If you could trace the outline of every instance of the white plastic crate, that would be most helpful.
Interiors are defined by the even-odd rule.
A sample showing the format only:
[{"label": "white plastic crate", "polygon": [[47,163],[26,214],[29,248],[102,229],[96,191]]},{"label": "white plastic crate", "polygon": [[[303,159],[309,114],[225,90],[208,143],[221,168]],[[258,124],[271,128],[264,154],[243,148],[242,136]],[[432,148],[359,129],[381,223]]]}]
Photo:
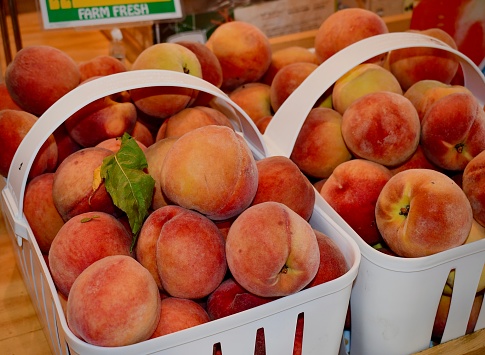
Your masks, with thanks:
[{"label": "white plastic crate", "polygon": [[78,339],[69,329],[58,295],[44,259],[23,212],[23,200],[28,174],[36,154],[45,140],[67,117],[94,100],[120,91],[152,86],[169,86],[188,87],[216,95],[219,106],[231,119],[236,130],[244,136],[257,159],[272,155],[263,137],[247,115],[221,91],[207,82],[184,74],[160,70],[139,70],[112,75],[85,83],[64,96],[43,114],[28,133],[14,156],[6,183],[2,190],[1,203],[6,226],[13,244],[17,261],[28,290],[51,346],[54,354],[85,354],[140,355],[145,354],[212,355],[214,344],[220,343],[223,355],[244,355],[253,353],[257,329],[264,328],[267,355],[292,355],[297,316],[304,312],[304,329],[303,354],[338,354],[341,350],[343,329],[352,286],[357,274],[361,258],[357,243],[336,223],[321,210],[315,210],[310,223],[334,240],[345,255],[349,268],[346,274],[334,280],[240,313],[185,330],[125,347],[107,348],[90,345]]},{"label": "white plastic crate", "polygon": [[[456,269],[454,288],[448,319],[442,340],[444,342],[464,335],[478,282],[485,260],[485,239],[431,256],[416,258],[402,258],[390,256],[375,250],[360,238],[357,234],[328,204],[321,196],[317,195],[316,209],[335,220],[341,228],[357,242],[361,251],[362,259],[351,297],[350,355],[396,355],[413,353],[429,347],[434,320],[442,291],[450,270]],[[440,48],[454,54],[460,62],[464,72],[465,86],[472,91],[483,106],[485,102],[485,78],[478,67],[467,57],[438,40],[421,34],[404,32],[380,35],[363,40],[348,47],[336,54],[321,65],[287,99],[268,126],[264,134],[266,142],[273,154],[290,156],[293,147],[304,120],[319,97],[340,77],[355,66],[373,57],[395,49],[414,47]],[[485,328],[485,307],[482,307],[475,330]]]}]

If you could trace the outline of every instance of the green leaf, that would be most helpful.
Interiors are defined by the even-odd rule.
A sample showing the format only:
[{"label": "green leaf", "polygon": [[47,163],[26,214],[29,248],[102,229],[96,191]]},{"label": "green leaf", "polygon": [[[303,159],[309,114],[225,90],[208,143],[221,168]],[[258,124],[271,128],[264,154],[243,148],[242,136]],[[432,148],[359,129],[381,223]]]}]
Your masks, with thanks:
[{"label": "green leaf", "polygon": [[144,153],[133,138],[129,134],[125,133],[121,138],[121,146],[117,153],[107,157],[103,161],[100,173],[102,179],[104,179],[105,186],[113,201],[116,206],[126,213],[134,237],[132,247],[134,246],[138,234],[146,217],[148,216],[148,210],[151,206],[155,182],[153,178],[143,170],[148,166]]}]

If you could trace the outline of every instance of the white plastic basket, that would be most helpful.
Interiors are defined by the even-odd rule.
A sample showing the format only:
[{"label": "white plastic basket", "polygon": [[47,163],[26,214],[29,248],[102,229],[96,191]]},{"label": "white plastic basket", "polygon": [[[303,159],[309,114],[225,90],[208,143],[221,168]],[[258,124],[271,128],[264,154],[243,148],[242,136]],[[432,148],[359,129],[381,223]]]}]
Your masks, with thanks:
[{"label": "white plastic basket", "polygon": [[[351,296],[350,355],[379,355],[408,354],[429,348],[432,328],[441,294],[450,270],[456,269],[452,301],[442,342],[464,335],[478,282],[485,260],[485,239],[431,256],[418,258],[403,258],[393,257],[377,251],[364,242],[321,196],[317,194],[316,209],[335,220],[358,244],[362,255],[359,271]],[[319,97],[340,77],[353,67],[373,57],[391,50],[412,47],[426,47],[443,49],[455,55],[463,69],[466,87],[472,91],[482,105],[485,101],[485,79],[479,68],[467,57],[438,40],[417,33],[390,33],[369,38],[344,49],[323,63],[294,91],[277,112],[265,131],[265,141],[273,154],[290,156],[293,147],[304,120]],[[482,307],[475,330],[485,327],[485,307]]]},{"label": "white plastic basket", "polygon": [[216,96],[218,105],[231,119],[236,130],[244,136],[257,159],[271,155],[260,133],[247,115],[221,91],[209,83],[195,77],[170,71],[154,70],[139,70],[112,75],[85,83],[64,96],[45,112],[31,129],[16,152],[2,192],[1,203],[6,226],[14,246],[16,258],[26,285],[54,354],[121,354],[139,355],[143,354],[212,355],[214,344],[220,343],[223,355],[253,354],[257,329],[264,328],[267,355],[292,355],[297,316],[304,313],[304,329],[303,354],[337,354],[341,350],[343,329],[352,286],[357,274],[360,258],[359,248],[353,239],[344,232],[341,227],[320,210],[315,210],[310,223],[334,240],[345,255],[349,268],[346,274],[337,279],[243,312],[182,331],[128,346],[115,348],[106,348],[90,345],[78,339],[69,329],[56,289],[38,245],[23,212],[23,200],[28,174],[36,154],[45,140],[67,117],[94,100],[120,91],[152,86],[173,86],[193,88]]}]

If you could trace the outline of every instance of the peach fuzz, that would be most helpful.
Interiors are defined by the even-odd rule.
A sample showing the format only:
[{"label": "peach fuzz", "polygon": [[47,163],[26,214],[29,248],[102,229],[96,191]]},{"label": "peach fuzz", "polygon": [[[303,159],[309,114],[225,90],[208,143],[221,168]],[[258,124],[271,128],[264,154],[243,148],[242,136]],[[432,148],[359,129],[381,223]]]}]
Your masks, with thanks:
[{"label": "peach fuzz", "polygon": [[57,289],[67,297],[74,282],[81,272],[94,262],[109,255],[124,255],[131,256],[130,246],[131,248],[132,238],[123,225],[117,219],[110,215],[102,212],[88,212],[76,216],[67,221],[59,230],[51,245],[48,257],[51,274]]},{"label": "peach fuzz", "polygon": [[[323,62],[334,54],[348,46],[363,39],[373,36],[387,33],[389,32],[386,24],[382,18],[372,11],[360,8],[346,8],[338,11],[332,14],[323,21],[316,33],[314,44],[315,52],[319,63]],[[377,58],[372,58],[371,62],[380,63],[383,59],[381,55]]]},{"label": "peach fuzz", "polygon": [[389,91],[398,94],[403,94],[400,84],[391,72],[379,65],[371,63],[363,63],[356,66],[337,80],[334,85],[332,92],[332,107],[342,115],[350,104],[357,99],[369,93],[379,91]]},{"label": "peach fuzz", "polygon": [[301,128],[294,145],[290,158],[307,176],[318,179],[328,178],[335,168],[340,164],[351,159],[352,155],[348,149],[342,136],[342,116],[335,110],[328,108],[319,107],[314,108],[310,111]]},{"label": "peach fuzz", "polygon": [[[195,53],[189,49],[181,45],[174,43],[158,43],[144,49],[136,58],[131,67],[131,70],[158,69],[173,71],[195,76],[202,79],[202,70],[201,65]],[[130,90],[131,97],[133,102],[140,111],[152,117],[160,119],[164,119],[178,112],[182,109],[192,104],[197,97],[199,91],[188,88],[178,87],[148,87]]]},{"label": "peach fuzz", "polygon": [[270,156],[262,159],[256,162],[258,173],[258,188],[251,205],[255,205],[264,202],[271,201],[283,203],[306,220],[309,220],[313,212],[315,201],[315,191],[312,184],[293,161],[286,157],[282,156]]},{"label": "peach fuzz", "polygon": [[463,172],[462,179],[462,188],[467,197],[470,202],[475,220],[480,224],[485,227],[485,151],[482,151],[468,163]]},{"label": "peach fuzz", "polygon": [[320,259],[318,246],[315,234],[309,223],[296,213],[282,203],[268,201],[250,207],[240,214],[231,226],[226,241],[226,254],[229,270],[236,281],[244,288],[250,292],[262,297],[276,297],[290,295],[303,289],[315,276],[318,270]]},{"label": "peach fuzz", "polygon": [[66,221],[78,214],[91,211],[100,211],[115,215],[119,212],[118,211],[106,189],[103,182],[95,189],[93,189],[95,174],[95,170],[101,166],[105,157],[113,154],[113,152],[105,148],[93,147],[82,149],[68,156],[58,167],[54,174],[53,191],[53,199],[56,207],[65,222]]},{"label": "peach fuzz", "polygon": [[210,320],[209,316],[205,309],[199,304],[193,300],[173,297],[168,297],[161,300],[160,318],[159,322],[154,332],[149,338],[155,338],[190,328],[209,322]]},{"label": "peach fuzz", "polygon": [[318,66],[317,64],[305,62],[299,62],[297,63],[289,64],[278,71],[274,78],[270,87],[270,98],[271,106],[274,112],[278,110],[284,102],[293,92]]},{"label": "peach fuzz", "polygon": [[429,107],[437,100],[449,94],[457,92],[462,92],[471,93],[466,87],[459,85],[454,85],[446,84],[436,80],[420,80],[414,84],[405,91],[404,96],[409,99],[416,109],[421,122]]},{"label": "peach fuzz", "polygon": [[66,53],[54,47],[45,45],[31,45],[23,48],[17,52],[12,61],[7,67],[5,73],[5,82],[9,93],[14,102],[24,110],[38,116],[42,115],[48,108],[64,95],[78,86],[80,82],[80,72],[77,63]]},{"label": "peach fuzz", "polygon": [[[440,49],[417,47],[394,50],[390,52],[387,59],[390,70],[397,79],[405,92],[415,83],[422,80],[436,80],[449,85],[455,76],[459,67],[459,63],[453,54]],[[454,40],[447,32],[440,28],[431,28],[424,30],[408,30],[408,32],[430,36],[442,41],[453,49],[458,49]]]},{"label": "peach fuzz", "polygon": [[485,150],[485,112],[473,95],[468,93],[454,93],[445,96],[435,102],[427,111],[421,123],[421,144],[426,157],[432,162],[443,169],[455,171],[463,170],[470,161],[483,150]]},{"label": "peach fuzz", "polygon": [[63,226],[64,221],[54,205],[52,194],[52,189],[54,173],[44,173],[34,178],[27,183],[24,196],[24,203],[23,210],[26,218],[42,253],[46,254],[48,253],[52,242],[56,236],[59,230]]},{"label": "peach fuzz", "polygon": [[91,59],[78,63],[78,67],[80,72],[80,82],[83,82],[88,79],[96,77],[109,75],[124,72],[128,70],[125,64],[119,60],[109,55],[99,55]]},{"label": "peach fuzz", "polygon": [[379,91],[364,95],[352,103],[346,110],[342,116],[342,136],[350,152],[356,157],[370,160],[389,167],[399,165],[408,159],[415,151],[419,143],[421,130],[420,123],[416,110],[410,101],[402,95],[387,91]]},{"label": "peach fuzz", "polygon": [[242,84],[259,81],[268,69],[271,62],[272,49],[268,37],[257,27],[251,23],[240,21],[231,21],[222,24],[216,28],[207,41],[206,45],[215,55],[218,59],[221,65],[223,76],[221,88],[226,91],[231,91]]},{"label": "peach fuzz", "polygon": [[383,239],[392,251],[403,257],[420,257],[435,254],[462,245],[465,241],[471,229],[473,218],[471,206],[464,192],[451,178],[440,172],[428,169],[410,169],[394,175],[383,188],[378,198],[375,209],[376,222]]},{"label": "peach fuzz", "polygon": [[376,225],[375,216],[375,206],[379,195],[382,189],[392,177],[392,173],[387,168],[380,164],[362,159],[354,159],[343,163],[338,166],[324,183],[319,193],[343,219],[364,241],[370,245],[378,244],[381,240],[381,237]]},{"label": "peach fuzz", "polygon": [[167,153],[164,160],[160,174],[160,186],[167,200],[186,208],[198,211],[214,220],[223,220],[236,216],[249,206],[257,191],[258,177],[256,163],[251,151],[244,139],[232,129],[224,126],[209,125],[191,131],[178,138]]},{"label": "peach fuzz", "polygon": [[262,118],[267,117],[271,117],[273,113],[270,96],[271,90],[270,86],[266,84],[258,82],[244,84],[229,93],[229,98],[234,102],[256,123]]},{"label": "peach fuzz", "polygon": [[[30,129],[36,122],[38,118],[32,114],[22,110],[6,109],[0,111],[0,140],[2,143],[2,149],[0,149],[0,175],[7,177],[15,152]],[[50,135],[48,139],[43,144],[37,153],[28,176],[31,179],[43,173],[54,171],[57,165],[58,153],[58,148],[54,136]]]},{"label": "peach fuzz", "polygon": [[156,242],[156,263],[162,287],[170,296],[193,299],[199,299],[207,296],[216,289],[225,277],[227,269],[224,239],[221,232],[213,222],[199,213],[176,206],[165,206],[151,213],[158,214],[171,213],[175,209],[179,210],[162,225],[159,236]]},{"label": "peach fuzz", "polygon": [[202,106],[197,106],[195,107],[189,107],[182,110],[165,120],[160,127],[155,138],[156,141],[166,138],[177,138],[188,132],[206,125],[219,125],[233,128],[231,122],[225,114],[213,108]]},{"label": "peach fuzz", "polygon": [[270,65],[268,69],[261,80],[262,83],[269,85],[271,84],[277,72],[283,67],[289,64],[297,62],[307,62],[317,64],[319,64],[315,53],[307,48],[302,46],[296,45],[282,48],[277,50],[272,53],[271,61]]},{"label": "peach fuzz", "polygon": [[72,332],[81,339],[93,345],[105,347],[113,347],[129,345],[141,342],[148,339],[155,330],[160,318],[161,301],[158,289],[148,271],[131,257],[122,255],[108,256],[90,265],[78,278],[73,285],[72,290],[67,302],[67,323]]}]

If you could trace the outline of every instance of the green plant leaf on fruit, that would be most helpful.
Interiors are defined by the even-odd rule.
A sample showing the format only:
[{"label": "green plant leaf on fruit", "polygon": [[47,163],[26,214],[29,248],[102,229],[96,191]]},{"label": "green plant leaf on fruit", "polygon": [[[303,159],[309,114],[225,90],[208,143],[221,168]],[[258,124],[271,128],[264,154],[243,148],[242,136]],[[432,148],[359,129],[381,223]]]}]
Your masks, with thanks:
[{"label": "green plant leaf on fruit", "polygon": [[129,134],[125,133],[121,138],[121,144],[120,149],[116,153],[105,158],[100,170],[100,176],[104,181],[106,189],[116,206],[126,213],[133,236],[132,249],[136,242],[136,238],[144,221],[148,214],[148,210],[152,203],[153,191],[155,183],[154,179],[144,171],[148,165],[145,155],[135,140]]}]

